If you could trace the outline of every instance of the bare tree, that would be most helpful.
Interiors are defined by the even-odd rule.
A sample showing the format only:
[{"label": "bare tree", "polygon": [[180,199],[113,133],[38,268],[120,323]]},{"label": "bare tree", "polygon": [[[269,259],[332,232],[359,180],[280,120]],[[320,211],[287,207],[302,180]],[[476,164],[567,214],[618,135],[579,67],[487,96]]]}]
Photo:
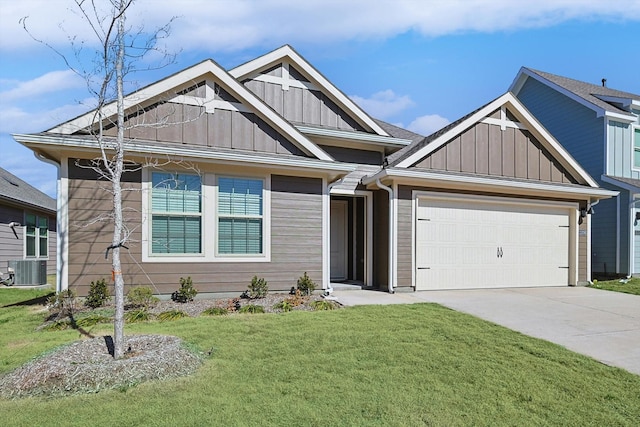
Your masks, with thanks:
[{"label": "bare tree", "polygon": [[[163,55],[158,66],[164,66],[173,61],[174,57],[158,47],[158,41],[168,35],[171,22],[149,34],[144,32],[141,27],[136,33],[126,27],[126,13],[136,0],[110,0],[106,3],[93,0],[74,0],[80,15],[89,26],[99,42],[99,46],[89,67],[84,63],[87,59],[83,41],[78,41],[74,35],[69,37],[74,53],[74,58],[69,57],[47,43],[34,37],[26,27],[26,17],[22,21],[24,29],[37,41],[47,46],[61,56],[67,66],[86,81],[90,92],[94,95],[97,105],[91,130],[100,149],[100,156],[92,161],[90,167],[110,183],[113,206],[108,218],[113,224],[113,233],[110,245],[107,249],[107,254],[111,251],[112,274],[115,290],[114,294],[115,304],[113,347],[113,356],[117,359],[124,357],[124,284],[121,261],[121,248],[125,248],[131,233],[123,219],[123,189],[121,184],[122,176],[125,171],[125,126],[124,83],[127,75],[137,70],[134,64],[150,52],[159,52]],[[105,136],[105,120],[114,120],[105,110],[106,106],[115,102],[116,107],[115,124],[117,132],[115,138]],[[109,5],[106,11],[99,8],[105,4]]]}]

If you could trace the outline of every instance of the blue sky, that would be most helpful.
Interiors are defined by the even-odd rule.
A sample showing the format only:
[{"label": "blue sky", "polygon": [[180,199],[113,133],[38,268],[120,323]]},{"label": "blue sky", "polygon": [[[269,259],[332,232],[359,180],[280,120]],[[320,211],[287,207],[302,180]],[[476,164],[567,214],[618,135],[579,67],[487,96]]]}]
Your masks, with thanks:
[{"label": "blue sky", "polygon": [[[521,65],[597,84],[605,77],[609,87],[640,95],[640,0],[538,0],[534,2],[505,0],[381,0],[374,2],[370,0],[137,0],[127,18],[132,27],[156,28],[176,16],[166,48],[178,53],[175,63],[163,69],[136,75],[130,87],[143,86],[210,57],[228,69],[289,43],[332,82],[375,117],[427,135],[507,91]],[[27,23],[34,37],[44,40],[64,54],[70,54],[68,35],[75,35],[89,47],[96,46],[88,28],[78,17],[72,0],[0,0],[0,166],[54,197],[56,168],[37,160],[31,152],[13,140],[10,134],[40,132],[89,110],[91,100],[84,81],[71,73],[59,56],[29,37],[18,20],[28,15]]]}]

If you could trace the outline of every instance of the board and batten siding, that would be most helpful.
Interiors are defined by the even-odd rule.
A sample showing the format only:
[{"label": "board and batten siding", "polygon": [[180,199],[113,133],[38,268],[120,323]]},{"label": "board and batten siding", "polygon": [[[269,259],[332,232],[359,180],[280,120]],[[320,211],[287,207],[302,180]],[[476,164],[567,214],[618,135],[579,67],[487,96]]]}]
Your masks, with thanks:
[{"label": "board and batten siding", "polygon": [[529,131],[512,128],[500,129],[501,126],[483,123],[477,123],[416,164],[414,168],[441,170],[474,174],[562,183],[576,183],[573,178],[533,136]]},{"label": "board and batten siding", "polygon": [[[280,134],[254,113],[224,109],[217,109],[212,113],[207,113],[204,106],[185,105],[173,102],[155,104],[128,117],[126,125],[125,135],[127,139],[165,142],[195,146],[235,149],[265,153],[305,156],[303,152]],[[237,101],[221,90],[216,96],[216,100],[236,103]],[[111,127],[104,132],[108,136],[115,136],[117,127]],[[203,104],[207,105],[203,98]]]},{"label": "board and batten siding", "polygon": [[[244,85],[263,101],[286,119],[292,123],[346,130],[365,131],[362,127],[324,93],[319,90],[290,86],[286,91],[281,84],[249,79],[244,81]],[[305,83],[310,83],[307,79],[291,65],[289,69],[290,78]],[[271,75],[281,77],[281,66],[279,65],[262,74]]]},{"label": "board and batten siding", "polygon": [[[133,285],[143,285],[152,287],[154,293],[167,295],[178,289],[180,277],[190,276],[197,290],[202,293],[234,292],[239,294],[246,289],[253,276],[264,277],[273,291],[288,291],[305,271],[318,284],[322,283],[322,181],[318,179],[271,175],[271,262],[195,262],[191,263],[163,262],[143,263],[141,249],[141,182],[130,182],[123,184],[129,226],[133,231],[127,250],[121,250],[122,270],[126,286],[125,292]],[[111,202],[110,193],[102,188],[108,183],[94,179],[72,178],[69,182],[69,285],[81,295],[86,295],[90,282],[102,278],[111,283],[111,262],[104,257],[106,248],[111,242],[112,227],[109,223],[93,221],[101,214],[107,214]]]}]

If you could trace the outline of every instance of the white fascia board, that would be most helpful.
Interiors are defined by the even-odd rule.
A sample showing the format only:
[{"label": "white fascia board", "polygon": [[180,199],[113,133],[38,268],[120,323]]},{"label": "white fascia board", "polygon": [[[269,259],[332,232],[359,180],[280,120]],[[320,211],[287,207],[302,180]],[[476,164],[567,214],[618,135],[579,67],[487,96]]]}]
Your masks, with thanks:
[{"label": "white fascia board", "polygon": [[[313,155],[319,159],[333,161],[333,158],[317,146],[298,131],[288,122],[265,104],[243,85],[212,60],[207,60],[142,89],[125,97],[124,102],[125,111],[142,103],[150,101],[171,90],[186,83],[194,83],[203,78],[208,74],[212,74],[219,81],[236,97],[243,101],[255,112],[267,119],[266,121],[289,138],[296,145],[307,154]],[[75,119],[60,125],[47,131],[51,133],[70,134],[90,126],[95,122],[95,109]],[[112,102],[103,107],[103,114],[105,118],[113,116],[116,112],[116,102]]]},{"label": "white fascia board", "polygon": [[486,116],[500,107],[505,106],[511,110],[514,115],[521,116],[521,123],[518,124],[520,128],[523,126],[537,137],[539,142],[550,148],[552,152],[558,156],[561,164],[569,170],[569,172],[579,175],[583,180],[591,186],[597,188],[598,184],[578,163],[550,133],[535,119],[515,96],[512,92],[507,92],[447,132],[425,146],[420,150],[398,164],[397,167],[407,168],[441,147],[451,139],[476,123],[483,120]]},{"label": "white fascia board", "polygon": [[504,105],[506,97],[510,94],[507,93],[498,98],[463,121],[426,145],[421,149],[416,152],[399,163],[398,163],[397,167],[406,169],[423,158],[427,155],[437,150],[451,139],[466,129],[485,118],[488,114]]},{"label": "white fascia board", "polygon": [[[176,158],[189,158],[204,162],[208,161],[286,167],[296,169],[309,169],[344,172],[351,172],[356,169],[356,165],[332,161],[298,158],[283,158],[254,155],[232,152],[219,152],[203,150],[180,145],[175,147],[152,145],[135,142],[127,142],[125,148],[126,153],[156,156],[172,156]],[[26,146],[34,144],[83,150],[94,151],[98,149],[98,145],[95,139],[66,138],[57,136],[14,134],[13,139]]]},{"label": "white fascia board", "polygon": [[327,79],[308,62],[304,59],[292,48],[288,44],[280,48],[239,66],[228,72],[239,81],[253,73],[274,63],[288,58],[295,65],[301,69],[320,87],[325,89],[334,99],[340,105],[352,113],[368,128],[379,135],[390,136],[376,122],[349,98]]},{"label": "white fascia board", "polygon": [[412,142],[411,140],[371,134],[363,132],[338,130],[297,125],[296,128],[302,133],[308,135],[320,136],[335,139],[342,139],[367,142],[380,144],[391,147],[402,147],[408,145]]},{"label": "white fascia board", "polygon": [[627,123],[627,124],[636,122],[637,118],[638,117],[632,114],[629,115],[623,114],[607,111],[604,115],[606,118],[614,120],[620,122]]},{"label": "white fascia board", "polygon": [[485,188],[495,192],[496,189],[513,190],[521,194],[544,193],[554,193],[560,195],[569,195],[602,199],[616,197],[620,192],[600,188],[584,187],[573,187],[543,182],[519,182],[488,177],[461,175],[445,174],[427,171],[419,171],[408,169],[391,168],[382,170],[376,174],[362,179],[363,185],[368,185],[382,179],[389,178],[394,180],[419,181],[423,184],[431,184],[446,183],[457,184],[461,188]]}]

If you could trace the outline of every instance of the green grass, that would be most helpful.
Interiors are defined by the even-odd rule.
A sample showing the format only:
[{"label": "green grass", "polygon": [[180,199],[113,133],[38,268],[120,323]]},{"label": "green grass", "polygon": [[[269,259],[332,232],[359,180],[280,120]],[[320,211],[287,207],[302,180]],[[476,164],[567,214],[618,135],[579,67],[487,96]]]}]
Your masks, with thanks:
[{"label": "green grass", "polygon": [[621,283],[619,279],[606,281],[594,281],[594,284],[589,286],[594,288],[625,293],[636,295],[640,295],[640,278],[632,278],[626,282],[628,283]]},{"label": "green grass", "polygon": [[[116,425],[190,426],[203,425],[361,426],[480,425],[573,425],[588,426],[638,425],[640,377],[602,364],[544,341],[540,341],[434,304],[367,306],[328,311],[187,318],[171,322],[139,323],[127,326],[127,333],[155,333],[176,335],[202,350],[214,349],[212,355],[194,376],[158,383],[150,383],[123,390],[53,399],[34,398],[14,401],[0,400],[3,425],[111,426]],[[40,353],[78,338],[77,331],[37,332],[38,315],[21,306],[16,311],[0,309],[3,329],[0,348],[1,371],[8,371]],[[100,325],[109,334],[110,328]]]}]

